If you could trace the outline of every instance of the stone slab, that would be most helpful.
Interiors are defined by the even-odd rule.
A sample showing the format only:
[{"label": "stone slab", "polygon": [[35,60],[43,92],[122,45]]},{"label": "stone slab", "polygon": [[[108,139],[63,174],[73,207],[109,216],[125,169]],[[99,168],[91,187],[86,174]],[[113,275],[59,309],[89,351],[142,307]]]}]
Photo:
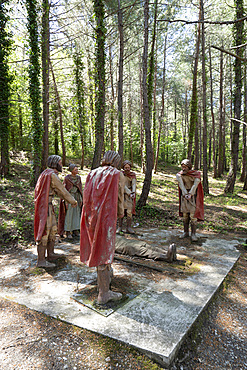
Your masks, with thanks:
[{"label": "stone slab", "polygon": [[82,289],[96,282],[96,268],[88,268],[79,263],[79,245],[67,243],[57,245],[56,251],[63,252],[72,261],[53,273],[35,274],[36,248],[20,251],[18,255],[8,255],[0,257],[0,296],[80,327],[108,336],[132,346],[145,353],[166,368],[170,365],[192,325],[209,302],[239,257],[239,253],[235,246],[241,241],[235,240],[228,241],[210,236],[201,235],[201,242],[184,246],[183,242],[178,240],[179,231],[151,229],[147,231],[139,229],[137,237],[154,245],[164,245],[164,250],[170,242],[175,240],[178,252],[178,259],[189,253],[191,258],[201,262],[199,270],[191,275],[179,275],[166,274],[119,261],[113,262],[114,275],[120,279],[127,279],[138,293],[134,298],[106,317],[74,300],[73,296]]}]

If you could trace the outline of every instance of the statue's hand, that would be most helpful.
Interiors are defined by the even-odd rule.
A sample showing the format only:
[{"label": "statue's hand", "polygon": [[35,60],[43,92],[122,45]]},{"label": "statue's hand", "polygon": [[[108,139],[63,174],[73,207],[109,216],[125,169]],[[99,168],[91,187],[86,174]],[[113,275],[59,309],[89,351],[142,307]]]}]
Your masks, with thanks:
[{"label": "statue's hand", "polygon": [[77,204],[77,200],[76,203],[71,206],[74,208],[76,208]]},{"label": "statue's hand", "polygon": [[189,192],[188,194],[185,195],[185,199],[190,200],[192,196]]}]

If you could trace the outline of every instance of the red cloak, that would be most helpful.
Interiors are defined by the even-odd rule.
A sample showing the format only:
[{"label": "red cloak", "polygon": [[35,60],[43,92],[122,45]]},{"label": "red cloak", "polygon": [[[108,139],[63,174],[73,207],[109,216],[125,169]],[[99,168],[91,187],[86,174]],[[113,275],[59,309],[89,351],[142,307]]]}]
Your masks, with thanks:
[{"label": "red cloak", "polygon": [[[129,175],[125,174],[125,172],[123,171],[121,172],[125,175],[124,176],[130,177],[128,178],[134,179],[132,178],[136,179],[136,175],[135,172],[131,171],[127,174]],[[136,215],[135,206],[136,208],[136,194],[135,192],[135,197],[133,199],[132,214],[135,215]]]},{"label": "red cloak", "polygon": [[[204,194],[203,189],[201,181],[198,185],[196,193],[196,210],[194,215],[197,219],[197,221],[204,221]],[[186,175],[201,179],[201,175],[200,171],[193,170],[189,170],[186,174]],[[179,189],[179,216],[183,216],[183,214],[181,211],[181,199],[182,193],[180,187],[178,187]],[[179,174],[183,174],[183,171],[180,171]]]},{"label": "red cloak", "polygon": [[88,267],[98,266],[104,264],[112,263],[115,250],[116,228],[117,217],[118,195],[118,188],[120,173],[116,168],[109,166],[103,166],[91,171],[87,177],[83,194],[83,206],[81,220],[80,245],[80,261],[86,263]]},{"label": "red cloak", "polygon": [[41,240],[42,236],[45,235],[45,227],[47,219],[48,211],[49,194],[50,188],[51,178],[51,174],[56,172],[52,169],[48,168],[42,172],[38,179],[35,189],[35,195],[34,200],[35,204],[34,227],[34,237],[36,241]]},{"label": "red cloak", "polygon": [[[63,235],[64,231],[64,227],[66,212],[66,207],[65,200],[61,199],[60,200],[59,212],[58,219],[58,231],[59,235]],[[78,181],[75,183],[74,184],[71,180],[71,176],[73,175],[68,174],[64,179],[63,183],[66,189],[69,193],[73,186],[76,186],[78,189],[83,198],[82,185],[80,176],[78,176]]]}]

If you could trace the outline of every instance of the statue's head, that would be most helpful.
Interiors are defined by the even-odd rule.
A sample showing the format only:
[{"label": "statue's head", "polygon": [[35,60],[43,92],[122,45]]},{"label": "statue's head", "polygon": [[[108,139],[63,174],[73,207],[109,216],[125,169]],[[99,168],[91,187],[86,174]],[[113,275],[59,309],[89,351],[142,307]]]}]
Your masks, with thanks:
[{"label": "statue's head", "polygon": [[60,172],[62,172],[62,164],[61,157],[57,155],[51,155],[50,157],[49,155],[47,162],[47,166],[50,168],[55,169]]},{"label": "statue's head", "polygon": [[122,165],[122,167],[124,171],[126,174],[130,172],[132,165],[130,161],[129,160],[125,160]]},{"label": "statue's head", "polygon": [[188,159],[184,159],[181,163],[181,165],[183,173],[187,173],[188,171],[192,169],[192,164],[190,160]]},{"label": "statue's head", "polygon": [[68,169],[72,174],[73,175],[79,174],[78,173],[78,168],[76,164],[71,164],[73,163],[69,164]]},{"label": "statue's head", "polygon": [[102,159],[101,164],[102,166],[109,165],[114,167],[118,167],[120,163],[121,159],[120,155],[117,152],[113,151],[107,151],[104,155]]}]

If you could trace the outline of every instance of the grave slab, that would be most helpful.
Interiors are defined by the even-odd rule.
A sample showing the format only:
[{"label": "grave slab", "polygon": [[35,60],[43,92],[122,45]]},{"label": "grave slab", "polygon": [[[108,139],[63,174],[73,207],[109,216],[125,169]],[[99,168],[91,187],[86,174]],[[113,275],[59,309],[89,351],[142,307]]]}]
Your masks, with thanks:
[{"label": "grave slab", "polygon": [[36,248],[21,251],[17,254],[1,256],[0,261],[0,296],[80,327],[105,335],[132,346],[144,353],[165,367],[169,366],[174,359],[189,330],[212,298],[240,256],[236,246],[241,240],[226,240],[203,234],[199,234],[200,238],[198,243],[190,243],[179,239],[180,232],[175,230],[143,229],[138,228],[136,236],[123,236],[145,241],[150,245],[163,246],[165,251],[168,245],[173,241],[177,247],[178,257],[177,263],[171,264],[160,262],[159,269],[145,260],[132,257],[127,260],[116,259],[113,264],[115,285],[116,290],[127,285],[133,288],[134,294],[109,314],[103,315],[75,300],[75,296],[96,284],[96,268],[88,268],[79,262],[79,243],[62,242],[56,246],[56,251],[65,254],[67,258],[67,262],[51,273],[34,269],[37,257]]}]

